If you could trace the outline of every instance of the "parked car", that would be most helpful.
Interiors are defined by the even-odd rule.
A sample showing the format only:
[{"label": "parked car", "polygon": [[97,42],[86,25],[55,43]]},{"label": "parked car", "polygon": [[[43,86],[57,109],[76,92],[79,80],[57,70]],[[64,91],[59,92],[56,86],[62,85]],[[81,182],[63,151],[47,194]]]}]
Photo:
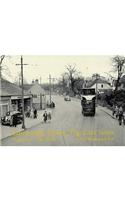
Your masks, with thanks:
[{"label": "parked car", "polygon": [[23,117],[21,113],[22,112],[14,111],[12,112],[10,112],[6,113],[6,115],[2,117],[1,118],[1,124],[4,125],[8,125],[12,126],[13,124],[13,119],[12,121],[14,115],[16,118],[17,124],[21,124],[22,122]]},{"label": "parked car", "polygon": [[71,101],[71,99],[68,95],[64,97],[64,100],[67,101]]}]

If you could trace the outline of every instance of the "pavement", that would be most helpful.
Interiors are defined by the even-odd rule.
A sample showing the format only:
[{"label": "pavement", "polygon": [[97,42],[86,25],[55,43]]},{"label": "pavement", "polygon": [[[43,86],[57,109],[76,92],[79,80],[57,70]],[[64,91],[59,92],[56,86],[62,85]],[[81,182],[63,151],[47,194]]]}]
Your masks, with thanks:
[{"label": "pavement", "polygon": [[101,110],[105,112],[107,114],[112,118],[118,121],[115,116],[115,114],[113,117],[112,112],[112,110],[111,110],[106,107],[99,106]]},{"label": "pavement", "polygon": [[101,111],[102,109],[103,111],[114,119],[116,118],[114,116],[113,118],[112,112],[113,111],[107,108],[108,107],[97,106],[100,107]]},{"label": "pavement", "polygon": [[[3,139],[13,135],[17,133],[23,132],[25,130],[23,129],[22,128],[22,124],[18,125],[16,126],[18,127],[14,127],[6,126],[0,124],[1,139]],[[38,115],[37,119],[30,118],[26,118],[25,116],[25,122],[26,130],[35,126],[39,125],[43,120],[43,116],[44,110],[38,110]],[[52,110],[48,108],[45,110],[50,111]]]},{"label": "pavement", "polygon": [[53,110],[51,123],[41,123],[28,129],[27,130],[9,137],[2,140],[2,146],[125,146],[125,125],[119,126],[118,121],[113,119],[111,111],[104,107],[98,106],[97,105],[95,117],[88,116],[84,117],[81,112],[81,105],[79,100],[72,100],[69,102],[63,100],[65,99],[61,96],[53,96],[53,100],[57,106]]}]

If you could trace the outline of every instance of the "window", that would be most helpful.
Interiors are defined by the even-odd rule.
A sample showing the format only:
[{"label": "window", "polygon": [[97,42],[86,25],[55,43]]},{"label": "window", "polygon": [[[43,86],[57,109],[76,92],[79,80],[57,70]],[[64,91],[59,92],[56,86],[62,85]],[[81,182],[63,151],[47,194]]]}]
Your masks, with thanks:
[{"label": "window", "polygon": [[103,84],[102,83],[101,88],[103,88]]},{"label": "window", "polygon": [[95,95],[95,89],[91,89],[93,88],[89,89],[82,89],[82,94],[85,95]]}]

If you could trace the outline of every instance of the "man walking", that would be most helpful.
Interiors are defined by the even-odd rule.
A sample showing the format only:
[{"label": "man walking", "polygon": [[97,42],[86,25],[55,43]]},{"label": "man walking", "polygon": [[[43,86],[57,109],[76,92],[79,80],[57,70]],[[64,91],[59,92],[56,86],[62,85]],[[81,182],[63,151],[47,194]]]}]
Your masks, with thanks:
[{"label": "man walking", "polygon": [[37,118],[37,109],[35,109],[34,112],[34,119]]},{"label": "man walking", "polygon": [[118,117],[119,123],[120,126],[122,123],[123,114],[123,110],[122,106],[120,106],[119,111],[119,117],[118,115],[119,119]]},{"label": "man walking", "polygon": [[50,123],[51,121],[51,117],[52,119],[51,114],[51,113],[50,110],[47,116]]},{"label": "man walking", "polygon": [[17,117],[18,116],[14,115],[12,117],[12,123],[15,128],[17,125]]},{"label": "man walking", "polygon": [[45,124],[47,120],[47,111],[45,111],[43,115],[44,120]]}]

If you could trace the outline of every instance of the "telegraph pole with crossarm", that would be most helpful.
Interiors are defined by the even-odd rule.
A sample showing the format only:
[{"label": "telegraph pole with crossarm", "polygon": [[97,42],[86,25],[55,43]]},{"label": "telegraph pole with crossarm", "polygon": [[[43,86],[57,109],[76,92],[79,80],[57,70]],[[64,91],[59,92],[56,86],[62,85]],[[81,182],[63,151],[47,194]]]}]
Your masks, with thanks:
[{"label": "telegraph pole with crossarm", "polygon": [[16,64],[16,65],[21,66],[21,80],[22,94],[22,112],[23,118],[22,125],[22,129],[23,129],[27,128],[25,126],[25,120],[24,107],[24,92],[23,79],[23,67],[24,65],[28,65],[29,64],[24,64],[23,61],[23,56],[21,56],[21,63],[20,64]]},{"label": "telegraph pole with crossarm", "polygon": [[50,105],[51,103],[51,81],[52,79],[50,74],[49,76],[49,81],[50,93]]}]

